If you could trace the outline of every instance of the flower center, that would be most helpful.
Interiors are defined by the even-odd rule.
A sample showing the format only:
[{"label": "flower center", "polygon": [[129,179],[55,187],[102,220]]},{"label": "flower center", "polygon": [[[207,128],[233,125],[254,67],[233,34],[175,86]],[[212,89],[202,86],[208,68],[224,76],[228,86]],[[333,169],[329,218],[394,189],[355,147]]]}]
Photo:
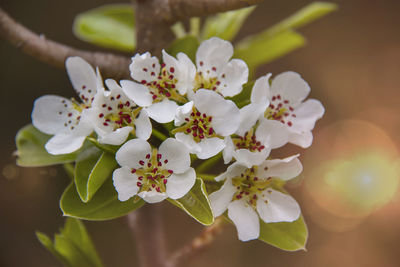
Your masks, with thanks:
[{"label": "flower center", "polygon": [[261,152],[265,147],[261,142],[256,139],[256,135],[254,134],[254,130],[252,127],[249,131],[244,134],[244,136],[240,136],[232,138],[232,140],[237,150],[238,149],[247,149],[251,151],[251,152],[255,152],[256,151]]},{"label": "flower center", "polygon": [[280,94],[276,95],[271,98],[271,102],[264,114],[264,117],[271,120],[275,120],[279,121],[284,124],[287,124],[290,128],[293,124],[291,120],[291,119],[296,117],[296,114],[294,114],[294,109],[291,105],[290,107],[290,102],[291,101],[283,99]]},{"label": "flower center", "polygon": [[[151,95],[152,93],[153,102],[159,102],[166,98],[174,100],[181,103],[186,103],[187,99],[178,93],[176,89],[176,85],[178,81],[174,74],[176,70],[171,66],[168,70],[166,66],[163,62],[162,68],[156,80],[150,82],[143,80],[140,82],[145,85],[149,88]],[[152,76],[156,76],[156,74],[153,70],[150,74]],[[149,72],[150,71],[146,68],[141,69],[145,72]],[[156,66],[153,64],[153,68]]]},{"label": "flower center", "polygon": [[273,179],[271,177],[265,178],[260,178],[256,176],[258,166],[253,166],[252,168],[248,168],[239,176],[232,179],[232,183],[236,188],[237,190],[233,197],[233,201],[236,200],[245,199],[247,203],[255,209],[256,207],[256,203],[258,198],[258,194],[262,193],[266,188],[270,187]]},{"label": "flower center", "polygon": [[154,190],[158,192],[165,192],[166,190],[165,186],[168,182],[168,178],[173,174],[173,171],[169,169],[166,169],[164,165],[168,163],[168,159],[163,158],[162,154],[158,153],[157,149],[153,149],[152,154],[147,154],[144,160],[140,160],[139,163],[142,167],[135,169],[131,169],[131,173],[135,173],[138,177],[137,185],[139,188],[139,192],[153,191]]},{"label": "flower center", "polygon": [[191,113],[189,118],[185,118],[186,123],[182,126],[173,130],[172,133],[180,132],[184,132],[193,136],[194,141],[198,143],[205,138],[218,137],[223,138],[217,134],[212,127],[211,123],[213,118],[204,113],[199,112],[194,106]]}]

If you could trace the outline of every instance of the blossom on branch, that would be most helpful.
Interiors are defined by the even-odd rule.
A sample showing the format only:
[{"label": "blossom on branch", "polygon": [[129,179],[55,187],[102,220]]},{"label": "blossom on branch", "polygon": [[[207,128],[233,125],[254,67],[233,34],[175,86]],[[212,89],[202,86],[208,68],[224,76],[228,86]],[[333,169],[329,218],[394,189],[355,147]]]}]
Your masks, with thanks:
[{"label": "blossom on branch", "polygon": [[229,166],[227,171],[215,178],[216,181],[226,180],[219,190],[212,193],[209,196],[215,217],[222,215],[228,209],[228,216],[236,226],[240,241],[246,241],[258,238],[260,231],[260,219],[266,223],[283,222],[291,222],[297,220],[301,213],[300,208],[296,201],[288,194],[281,192],[280,188],[281,180],[286,181],[299,175],[303,169],[297,155],[280,160],[281,159],[266,160],[262,164],[253,166],[249,168],[239,163],[235,163]]},{"label": "blossom on branch", "polygon": [[189,153],[185,146],[180,142],[172,138],[167,138],[159,147],[159,149],[154,148],[146,141],[139,139],[133,139],[125,143],[118,151],[115,158],[121,167],[115,170],[113,174],[114,185],[118,193],[118,197],[120,201],[125,201],[133,196],[137,195],[147,202],[152,203],[159,202],[167,198],[176,199],[183,197],[193,186],[195,182],[196,176],[195,170],[190,167],[190,158]]},{"label": "blossom on branch", "polygon": [[69,99],[63,97],[52,95],[46,95],[39,98],[35,101],[32,113],[32,122],[35,127],[46,134],[54,135],[46,144],[45,148],[49,153],[53,155],[70,153],[79,149],[82,145],[85,139],[93,130],[92,124],[88,119],[88,114],[97,91],[102,89],[103,85],[99,71],[95,72],[94,70],[86,61],[79,57],[71,57],[66,60],[66,68],[71,82],[75,90],[78,93],[81,103],[74,99]]}]

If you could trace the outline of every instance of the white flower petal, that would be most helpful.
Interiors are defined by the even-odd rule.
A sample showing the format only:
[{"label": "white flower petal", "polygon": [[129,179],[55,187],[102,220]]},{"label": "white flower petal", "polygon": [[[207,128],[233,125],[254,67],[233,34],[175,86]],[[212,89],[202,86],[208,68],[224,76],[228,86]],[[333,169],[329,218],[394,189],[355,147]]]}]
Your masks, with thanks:
[{"label": "white flower petal", "polygon": [[148,52],[145,53],[141,55],[137,54],[133,57],[132,58],[132,62],[129,67],[131,73],[131,77],[135,80],[140,83],[144,82],[148,83],[155,80],[158,76],[160,72],[160,67],[159,60]]},{"label": "white flower petal", "polygon": [[259,104],[254,104],[252,103],[247,105],[240,109],[240,124],[236,132],[236,134],[241,135],[239,136],[244,136],[246,132],[250,130],[256,123],[259,118],[264,114],[266,108],[265,105]]},{"label": "white flower petal", "polygon": [[306,98],[310,91],[310,88],[306,81],[303,80],[299,74],[291,71],[285,72],[278,75],[272,80],[271,89],[271,94],[276,95],[280,94],[284,100],[290,100],[291,105],[295,105],[301,102]]},{"label": "white flower petal", "polygon": [[209,197],[210,202],[214,217],[217,217],[223,214],[227,208],[230,202],[231,202],[235,192],[236,192],[236,189],[232,184],[230,179],[227,179],[220,189],[210,194]]},{"label": "white flower petal", "polygon": [[300,217],[301,211],[299,206],[295,199],[294,199],[289,195],[280,192],[272,189],[267,189],[262,193],[265,197],[257,199],[257,209],[258,213],[263,221],[267,223],[284,222],[291,222],[296,220]]},{"label": "white flower petal", "polygon": [[257,79],[252,89],[251,98],[251,103],[255,103],[262,104],[268,107],[270,103],[271,94],[270,90],[269,79],[271,77],[271,73],[261,77]]},{"label": "white flower petal", "polygon": [[266,149],[261,150],[260,152],[258,151],[252,152],[246,149],[239,149],[234,151],[234,157],[237,161],[237,162],[242,164],[246,166],[247,168],[251,168],[254,165],[258,165],[265,161],[269,154],[270,150]]},{"label": "white flower petal", "polygon": [[200,151],[196,154],[199,159],[206,159],[214,156],[224,149],[225,145],[224,140],[216,137],[211,137],[213,138],[208,138],[204,139],[197,144],[200,146]]},{"label": "white flower petal", "polygon": [[176,111],[174,123],[175,126],[179,126],[185,123],[185,119],[190,117],[190,113],[192,112],[193,104],[194,104],[193,101],[191,101],[181,106],[179,106]]},{"label": "white flower petal", "polygon": [[208,116],[212,116],[212,120],[211,124],[215,131],[219,134],[223,136],[227,136],[232,134],[238,129],[240,121],[240,114],[239,110],[235,104],[231,100],[226,100],[220,95],[210,90],[201,89],[196,92],[194,99],[194,104],[197,109],[202,113],[206,113]]},{"label": "white flower petal", "polygon": [[257,239],[260,231],[259,218],[257,214],[254,209],[250,206],[243,200],[235,200],[228,205],[228,216],[236,226],[238,233],[239,240],[244,241],[248,241],[253,239]]},{"label": "white flower petal", "polygon": [[201,150],[201,148],[199,144],[195,142],[192,135],[188,135],[181,132],[175,134],[175,138],[186,146],[190,153],[195,154],[200,152]]},{"label": "white flower petal", "polygon": [[199,47],[196,53],[196,63],[198,72],[202,72],[206,77],[215,77],[217,73],[221,71],[222,67],[226,65],[233,54],[233,47],[231,43],[216,37],[211,38],[202,42]]},{"label": "white flower petal", "polygon": [[299,154],[293,156],[282,159],[266,160],[263,164],[259,166],[257,174],[258,176],[266,178],[267,177],[276,177],[284,180],[288,180],[293,178],[297,176],[302,172],[303,168],[301,163],[298,159]]},{"label": "white flower petal", "polygon": [[132,127],[128,126],[125,127],[116,129],[117,130],[107,133],[106,133],[103,135],[99,135],[98,141],[100,142],[98,143],[113,145],[120,145],[126,140],[129,135],[129,134],[133,129]]},{"label": "white flower petal", "polygon": [[299,133],[312,130],[314,128],[316,120],[320,119],[324,113],[324,108],[320,101],[313,99],[309,99],[297,107],[294,112],[296,115],[296,117],[290,120],[294,123],[290,129],[292,131]]},{"label": "white flower petal", "polygon": [[[69,76],[71,82],[73,86],[77,93],[84,102],[91,102],[90,99],[96,95],[98,83],[96,74],[92,66],[87,62],[83,59],[79,57],[68,57],[65,63],[67,72]],[[86,98],[90,101],[85,101]]]},{"label": "white flower petal", "polygon": [[123,92],[125,93],[127,97],[134,101],[136,105],[143,107],[147,107],[151,105],[153,100],[151,95],[150,92],[147,87],[141,84],[134,82],[126,80],[121,80],[123,81],[120,81]]},{"label": "white flower petal", "polygon": [[167,100],[169,99],[164,99],[163,101],[152,104],[150,107],[146,108],[146,113],[147,111],[148,116],[159,123],[166,123],[170,122],[174,120],[176,111],[178,107],[177,103],[173,101]]},{"label": "white flower petal", "polygon": [[238,94],[242,91],[242,85],[246,83],[248,78],[249,73],[248,68],[246,64],[243,60],[237,59],[233,59],[224,66],[221,71],[218,78],[221,84],[217,87],[217,91],[221,93],[225,97],[232,97]]},{"label": "white flower petal", "polygon": [[289,142],[293,144],[297,145],[303,148],[307,148],[311,146],[313,140],[313,136],[311,131],[307,131],[309,132],[297,133],[292,133],[294,132],[289,133]]},{"label": "white flower petal", "polygon": [[146,154],[151,154],[151,148],[150,144],[146,141],[139,139],[132,139],[127,142],[117,151],[116,155],[116,159],[119,164],[119,165],[134,168],[138,168],[142,166],[139,162],[139,161],[143,160],[143,162],[146,158]]},{"label": "white flower petal", "polygon": [[223,150],[223,154],[224,164],[228,164],[232,160],[234,149],[235,151],[235,147],[232,140],[230,136],[226,136],[224,140],[225,144],[225,148]]},{"label": "white flower petal", "polygon": [[196,173],[194,169],[193,168],[189,168],[186,172],[178,174],[173,174],[167,179],[168,181],[166,185],[166,192],[169,198],[174,199],[178,199],[182,197],[186,194],[188,193],[195,183],[196,177]]},{"label": "white flower petal", "polygon": [[133,196],[137,194],[139,188],[137,185],[138,180],[136,174],[132,174],[128,168],[124,167],[116,169],[113,173],[113,183],[115,188],[118,193],[118,199],[121,201],[125,201],[129,199]]},{"label": "white flower petal", "polygon": [[142,110],[139,114],[135,121],[136,132],[136,136],[140,139],[144,140],[148,140],[150,138],[152,131],[152,125],[148,116],[145,110]]},{"label": "white flower petal", "polygon": [[186,172],[190,165],[190,157],[189,152],[185,145],[181,142],[173,138],[168,138],[160,145],[159,149],[159,153],[162,157],[162,161],[167,160],[169,161],[163,166],[167,169],[172,170],[175,173],[181,173]]},{"label": "white flower petal", "polygon": [[227,171],[216,177],[215,178],[216,181],[222,181],[227,178],[232,178],[238,176],[245,171],[246,168],[247,170],[247,167],[237,162],[235,162],[227,168]]},{"label": "white flower petal", "polygon": [[289,138],[289,132],[288,127],[287,127],[282,123],[278,121],[265,119],[264,118],[260,120],[261,122],[256,131],[256,136],[260,136],[260,142],[262,138],[264,140],[261,142],[267,142],[267,138],[269,138],[269,142],[268,142],[271,149],[279,148],[287,143]]},{"label": "white flower petal", "polygon": [[82,145],[86,138],[86,136],[73,135],[72,133],[59,133],[50,138],[48,142],[46,143],[45,148],[47,152],[53,155],[66,154],[71,153],[79,149]]},{"label": "white flower petal", "polygon": [[179,93],[183,95],[193,88],[193,86],[196,74],[196,68],[195,66],[189,57],[185,54],[181,52],[177,54],[177,58],[179,63],[179,73],[177,73],[178,82],[177,82],[176,86],[177,88]]},{"label": "white flower petal", "polygon": [[162,193],[155,191],[143,191],[138,194],[142,199],[148,203],[156,203],[160,202],[164,200],[168,197],[166,193]]},{"label": "white flower petal", "polygon": [[[33,109],[32,114],[32,122],[35,127],[41,131],[47,134],[55,134],[63,132],[69,132],[70,130],[69,120],[73,119],[75,121],[71,125],[75,125],[76,121],[76,117],[81,114],[73,108],[71,101],[63,97],[52,95],[46,95],[40,97],[35,100]],[[64,126],[68,123],[68,127]]]}]

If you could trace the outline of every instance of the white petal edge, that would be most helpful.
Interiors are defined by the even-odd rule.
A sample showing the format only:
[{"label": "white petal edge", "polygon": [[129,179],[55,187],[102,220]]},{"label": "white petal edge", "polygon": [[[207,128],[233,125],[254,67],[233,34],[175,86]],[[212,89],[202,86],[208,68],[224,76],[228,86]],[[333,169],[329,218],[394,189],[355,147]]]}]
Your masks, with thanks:
[{"label": "white petal edge", "polygon": [[139,163],[140,160],[145,160],[147,154],[151,154],[151,148],[150,144],[146,141],[139,139],[132,139],[127,142],[117,151],[116,155],[116,159],[119,164],[119,165],[128,167],[133,168],[138,168],[142,166]]},{"label": "white petal edge", "polygon": [[135,121],[135,131],[137,138],[144,140],[148,140],[150,138],[152,131],[152,125],[150,120],[145,110],[142,110],[139,114]]},{"label": "white petal edge", "polygon": [[116,169],[113,173],[113,183],[115,188],[118,193],[118,199],[121,201],[125,201],[129,199],[133,196],[137,194],[139,188],[137,185],[138,180],[136,175],[131,173],[129,169],[124,167]]},{"label": "white petal edge", "polygon": [[45,148],[49,154],[55,155],[66,154],[71,153],[79,149],[83,144],[86,138],[86,136],[79,136],[71,134],[60,133],[55,135],[51,138],[50,137],[49,141],[46,143]]},{"label": "white petal edge", "polygon": [[113,145],[120,145],[126,140],[129,135],[129,134],[133,129],[132,127],[128,126],[125,127],[116,129],[116,130],[109,133],[107,133],[103,135],[98,138],[99,143]]},{"label": "white petal edge", "polygon": [[170,199],[178,199],[182,197],[188,193],[195,183],[196,177],[196,173],[194,169],[193,168],[189,168],[186,172],[178,174],[173,174],[167,179],[168,181],[166,185],[166,193]]},{"label": "white petal edge", "polygon": [[164,200],[168,197],[166,193],[161,193],[154,191],[143,191],[138,194],[142,199],[148,203],[156,203],[160,202]]},{"label": "white petal edge", "polygon": [[221,72],[225,78],[220,77],[222,85],[218,87],[218,91],[225,97],[232,97],[238,94],[242,91],[242,85],[246,83],[248,79],[249,71],[247,65],[243,60],[237,59],[233,59],[226,65],[222,68]]},{"label": "white petal edge", "polygon": [[208,138],[204,139],[198,143],[199,147],[200,147],[200,151],[196,153],[197,157],[200,159],[207,159],[214,156],[223,150],[225,146],[225,144],[224,140],[217,137],[211,137],[213,138]]},{"label": "white petal edge", "polygon": [[280,94],[284,100],[289,100],[291,105],[295,105],[303,101],[308,95],[310,91],[310,88],[307,82],[301,78],[301,76],[295,72],[289,71],[280,74],[275,77],[272,81],[271,86],[271,94],[274,95]]},{"label": "white petal edge", "polygon": [[[79,57],[68,57],[65,63],[67,72],[71,82],[78,95],[84,95],[88,94],[93,97],[96,93],[97,87],[97,77],[95,72],[92,66],[87,62],[83,59]],[[89,88],[93,92],[88,93]]]},{"label": "white petal edge", "polygon": [[147,87],[141,84],[127,80],[122,80],[121,82],[120,80],[122,90],[126,95],[126,96],[132,100],[139,106],[143,107],[147,107],[151,105],[153,100],[151,95]]},{"label": "white petal edge", "polygon": [[166,159],[169,161],[163,166],[167,169],[173,170],[174,173],[182,173],[187,171],[191,163],[190,158],[189,151],[183,143],[173,138],[169,138],[162,142],[159,148],[159,153],[162,157],[162,162]]},{"label": "white petal edge", "polygon": [[243,241],[247,241],[259,238],[260,229],[258,213],[250,206],[243,200],[235,200],[228,205],[228,216],[232,221],[235,225],[238,232],[238,236],[239,240]]},{"label": "white petal edge", "polygon": [[266,160],[263,164],[262,163],[258,169],[257,175],[264,178],[271,177],[275,177],[279,178],[283,180],[289,180],[297,176],[302,172],[303,168],[301,163],[298,158],[299,154],[292,156],[282,159]]},{"label": "white petal edge", "polygon": [[272,74],[268,73],[270,74],[268,74],[257,79],[254,85],[253,86],[251,96],[251,103],[256,103],[260,104],[265,105],[268,107],[270,103],[271,95],[270,89],[269,80]]},{"label": "white petal edge", "polygon": [[223,214],[227,208],[230,202],[231,202],[235,192],[236,192],[236,189],[232,184],[230,179],[227,179],[220,189],[210,194],[209,197],[210,202],[213,213],[215,217],[217,217]]},{"label": "white petal edge", "polygon": [[163,101],[152,104],[150,107],[146,108],[146,113],[147,111],[148,116],[159,123],[167,123],[173,121],[175,117],[176,111],[178,107],[177,103],[173,101],[167,99],[163,100]]}]

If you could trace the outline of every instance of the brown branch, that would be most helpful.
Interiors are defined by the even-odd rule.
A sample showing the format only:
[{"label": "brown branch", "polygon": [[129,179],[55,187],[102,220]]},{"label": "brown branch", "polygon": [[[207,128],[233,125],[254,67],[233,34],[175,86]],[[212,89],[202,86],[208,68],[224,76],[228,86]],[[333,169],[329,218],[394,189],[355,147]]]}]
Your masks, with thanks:
[{"label": "brown branch", "polygon": [[136,246],[138,251],[138,255],[141,267],[165,267],[169,266],[166,260],[166,252],[162,214],[162,209],[161,204],[149,204],[151,205],[146,205],[135,211],[128,214],[128,223],[136,241]]},{"label": "brown branch", "polygon": [[204,229],[202,233],[194,239],[191,242],[175,252],[169,259],[169,266],[177,266],[181,263],[189,259],[206,248],[211,245],[211,243],[215,240],[216,236],[222,232],[225,221],[220,217],[215,220],[214,224]]},{"label": "brown branch", "polygon": [[64,68],[66,58],[72,56],[79,56],[83,58],[93,65],[99,67],[104,77],[112,77],[116,79],[129,77],[129,69],[130,59],[127,57],[115,55],[110,53],[92,52],[80,50],[49,40],[43,35],[38,35],[28,29],[14,20],[0,7],[0,36],[18,48],[25,53],[37,59],[55,67]]}]

